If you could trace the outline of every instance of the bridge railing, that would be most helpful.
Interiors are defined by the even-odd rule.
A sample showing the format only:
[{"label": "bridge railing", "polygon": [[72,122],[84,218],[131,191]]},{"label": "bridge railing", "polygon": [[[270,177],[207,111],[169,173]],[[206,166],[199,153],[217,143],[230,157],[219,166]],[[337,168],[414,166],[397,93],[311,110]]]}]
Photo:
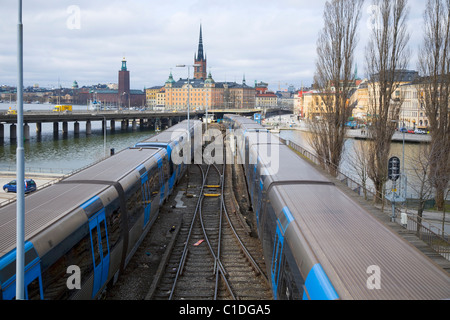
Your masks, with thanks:
[{"label": "bridge railing", "polygon": [[[444,257],[445,259],[450,260],[450,236],[444,232],[433,224],[422,217],[412,214],[407,214],[407,221],[406,225],[402,225],[400,220],[394,220],[409,231],[415,232],[416,236],[426,243],[435,251]],[[392,205],[390,201],[386,199],[382,199],[376,196],[375,192],[363,186],[343,173],[339,171],[339,167],[335,169],[338,174],[337,178],[349,188],[367,201],[377,198],[381,201],[385,201],[388,205]],[[280,141],[317,166],[322,166],[323,161],[314,153],[311,152],[291,141],[280,138]],[[396,210],[396,216],[401,217],[403,212],[397,207]]]}]

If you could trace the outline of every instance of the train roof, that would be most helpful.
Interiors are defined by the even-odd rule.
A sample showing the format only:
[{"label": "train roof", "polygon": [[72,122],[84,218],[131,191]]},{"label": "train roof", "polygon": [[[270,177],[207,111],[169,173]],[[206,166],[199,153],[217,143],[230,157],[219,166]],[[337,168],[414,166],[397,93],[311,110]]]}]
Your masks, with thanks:
[{"label": "train roof", "polygon": [[[170,127],[163,131],[166,132],[171,131],[178,130],[181,128],[182,128],[186,129],[188,120],[184,120]],[[203,123],[199,120],[190,119],[189,122],[189,126],[192,128],[197,125]]]},{"label": "train roof", "polygon": [[[87,184],[69,183],[58,183],[28,195],[25,198],[25,238],[28,240],[40,231],[46,228],[56,221],[62,218],[88,200],[105,189],[109,186],[104,184],[92,184],[94,180],[103,181],[118,181],[135,170],[139,166],[147,161],[162,149],[153,149],[126,149],[71,176],[62,181],[71,182],[83,180],[92,182]],[[6,254],[16,246],[16,204],[12,203],[0,208],[0,257]]]},{"label": "train roof", "polygon": [[255,144],[252,149],[253,152],[257,150],[258,154],[258,158],[261,164],[260,169],[262,175],[266,175],[270,182],[268,183],[264,183],[266,188],[270,186],[270,183],[285,183],[305,182],[324,183],[331,183],[327,178],[318,171],[310,164],[306,161],[302,160],[299,156],[288,147],[282,144],[278,145]]},{"label": "train roof", "polygon": [[236,115],[237,116],[232,115],[228,115],[228,118],[232,119],[243,131],[246,131],[258,129],[265,131],[267,131],[267,129],[263,126],[252,119]]},{"label": "train roof", "polygon": [[148,139],[147,139],[136,144],[136,146],[139,146],[147,144],[153,144],[158,143],[165,144],[169,144],[169,143],[179,139],[182,137],[186,137],[186,132],[182,128],[178,128],[179,131],[173,130],[175,131],[165,131]]},{"label": "train roof", "polygon": [[[279,185],[274,187],[270,197],[281,202],[279,207],[274,210],[279,212],[286,205],[289,209],[294,221],[291,229],[286,231],[286,238],[291,239],[299,239],[298,231],[307,241],[308,245],[332,282],[341,299],[375,299],[392,300],[415,299],[450,299],[450,287],[448,274],[414,247],[373,216],[336,187],[329,185]],[[373,272],[372,268],[377,268],[381,273],[381,290],[371,289],[367,284],[369,278]]]},{"label": "train roof", "polygon": [[[138,143],[135,145],[137,146],[148,143],[152,144],[157,143],[167,144],[171,142],[180,138],[181,137],[186,135],[187,120],[185,120],[165,130],[160,133]],[[202,123],[198,120],[190,120],[189,124],[191,129]]]},{"label": "train roof", "polygon": [[254,145],[263,144],[283,145],[282,144],[279,138],[268,131],[250,131],[245,133],[246,138],[248,139],[248,144],[250,148]]}]

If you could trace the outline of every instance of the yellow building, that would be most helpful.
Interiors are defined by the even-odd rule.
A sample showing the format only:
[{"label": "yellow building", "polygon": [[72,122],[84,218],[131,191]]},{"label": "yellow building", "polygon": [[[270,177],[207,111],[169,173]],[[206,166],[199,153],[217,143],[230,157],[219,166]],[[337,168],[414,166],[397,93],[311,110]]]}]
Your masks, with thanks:
[{"label": "yellow building", "polygon": [[309,119],[322,118],[326,110],[326,106],[324,100],[324,93],[314,90],[304,93],[303,94],[303,106],[304,118]]},{"label": "yellow building", "polygon": [[220,82],[216,83],[213,79],[210,72],[207,79],[189,79],[189,84],[187,79],[180,78],[177,82],[173,79],[172,72],[169,77],[164,86],[165,94],[165,108],[168,110],[186,110],[189,101],[190,110],[208,110],[228,108],[229,109],[247,108],[250,109],[255,107],[255,89],[244,84],[238,84],[234,82]]},{"label": "yellow building", "polygon": [[157,100],[157,96],[160,92],[162,88],[161,86],[157,86],[150,88],[146,89],[146,103],[147,107],[152,109],[158,105]]},{"label": "yellow building", "polygon": [[352,113],[352,117],[363,120],[367,119],[369,112],[369,89],[368,84],[366,79],[365,81],[361,82],[357,89],[353,93],[350,99],[350,104],[353,108]]}]

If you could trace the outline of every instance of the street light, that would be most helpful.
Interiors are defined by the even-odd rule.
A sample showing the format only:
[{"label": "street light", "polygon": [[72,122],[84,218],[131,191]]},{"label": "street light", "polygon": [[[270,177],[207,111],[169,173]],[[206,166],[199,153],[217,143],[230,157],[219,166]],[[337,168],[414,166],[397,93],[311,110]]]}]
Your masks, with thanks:
[{"label": "street light", "polygon": [[187,121],[188,119],[187,126],[187,136],[188,134],[187,140],[188,138],[189,153],[189,155],[191,151],[190,138],[190,67],[198,67],[202,66],[200,64],[186,65],[185,65],[180,64],[175,66],[178,67],[182,68],[187,67],[188,69],[188,89],[187,108]]},{"label": "street light", "polygon": [[23,33],[22,10],[22,0],[19,0],[18,5],[18,25],[17,32],[18,38],[17,42],[18,52],[17,56],[18,68],[17,104],[17,146],[16,153],[17,177],[16,216],[16,238],[17,242],[16,249],[16,300],[23,300],[25,297],[25,285],[24,281],[25,273],[25,193],[25,187],[24,183],[25,177],[25,165],[23,139]]},{"label": "street light", "polygon": [[104,143],[104,155],[105,159],[107,157],[106,152],[106,134],[107,120],[105,115],[101,115],[97,113],[93,113],[90,115],[94,116],[98,116],[103,117],[104,121],[105,122],[101,121],[104,123],[103,127]]}]

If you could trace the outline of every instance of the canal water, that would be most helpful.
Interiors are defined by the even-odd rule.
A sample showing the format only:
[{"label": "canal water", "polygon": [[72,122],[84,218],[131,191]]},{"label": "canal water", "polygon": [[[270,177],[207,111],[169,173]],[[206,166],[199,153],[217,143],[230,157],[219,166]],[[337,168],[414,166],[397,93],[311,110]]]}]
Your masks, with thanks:
[{"label": "canal water", "polygon": [[[424,145],[416,143],[404,143],[392,142],[391,147],[390,156],[396,156],[403,162],[403,149],[404,151],[404,164],[400,165],[404,168],[407,178],[407,189],[406,196],[411,199],[417,198],[418,189],[420,186],[420,180],[416,172],[418,167],[418,161],[423,153]],[[344,148],[343,158],[340,167],[340,171],[357,182],[361,181],[355,169],[359,164],[356,150],[359,150],[360,144],[364,145],[368,142],[364,140],[347,139]],[[315,154],[314,150],[309,143],[309,132],[294,130],[281,130],[279,134],[281,138],[291,141],[311,152]],[[373,185],[369,180],[368,184],[369,190]]]},{"label": "canal water", "polygon": [[[57,138],[53,137],[53,123],[42,123],[42,133],[39,138],[35,132],[35,124],[30,124],[30,140],[25,142],[25,164],[27,172],[63,173],[68,173],[91,164],[110,154],[111,148],[116,152],[132,146],[136,143],[149,137],[155,133],[149,129],[140,129],[133,131],[130,126],[127,131],[121,131],[120,122],[116,121],[116,127],[113,133],[108,120],[106,139],[106,153],[104,142],[104,135],[101,121],[92,121],[92,135],[86,135],[84,122],[80,122],[80,133],[74,136],[73,123],[69,123],[69,132],[63,137],[60,124],[60,131]],[[408,179],[407,198],[416,198],[416,190],[420,183],[414,170],[417,166],[416,162],[422,152],[423,145],[414,143],[405,143],[404,149],[405,157],[405,169]],[[0,143],[0,171],[14,171],[16,167],[16,143],[9,140],[9,124],[4,124],[4,139]],[[354,149],[358,144],[367,142],[360,140],[348,139],[345,145],[343,159],[340,167],[342,172],[356,181],[360,180],[355,170],[356,154]],[[308,142],[308,132],[293,130],[283,130],[279,133],[281,138],[292,141],[313,153],[313,149]],[[45,104],[24,104],[24,112],[33,111],[51,111],[55,105]],[[392,143],[391,150],[391,155],[403,159],[403,143]],[[0,112],[8,110],[10,103],[0,103]],[[74,105],[73,110],[87,111],[87,106]]]},{"label": "canal water", "polygon": [[[136,143],[149,137],[155,133],[147,128],[134,131],[129,127],[127,131],[121,131],[120,122],[116,122],[115,132],[111,132],[110,121],[107,122],[106,143],[106,151],[105,153],[104,134],[101,121],[92,121],[92,131],[90,135],[86,135],[85,126],[85,122],[80,122],[80,133],[76,136],[73,131],[73,123],[68,122],[69,132],[65,135],[62,134],[62,126],[60,123],[60,129],[57,139],[53,134],[53,123],[42,123],[42,133],[39,138],[35,132],[35,124],[30,124],[30,140],[24,142],[25,156],[25,166],[27,172],[59,173],[68,173],[91,164],[102,159],[106,153],[107,156],[113,148],[116,153],[126,148],[131,147]],[[9,138],[10,124],[4,124],[4,138],[2,143],[0,140],[0,171],[15,171],[16,165],[16,142],[11,142]],[[55,105],[24,104],[24,113],[29,110],[36,111],[51,111]],[[0,112],[8,109],[10,104],[2,103],[0,106]],[[73,110],[87,110],[87,106],[73,106]]]}]

